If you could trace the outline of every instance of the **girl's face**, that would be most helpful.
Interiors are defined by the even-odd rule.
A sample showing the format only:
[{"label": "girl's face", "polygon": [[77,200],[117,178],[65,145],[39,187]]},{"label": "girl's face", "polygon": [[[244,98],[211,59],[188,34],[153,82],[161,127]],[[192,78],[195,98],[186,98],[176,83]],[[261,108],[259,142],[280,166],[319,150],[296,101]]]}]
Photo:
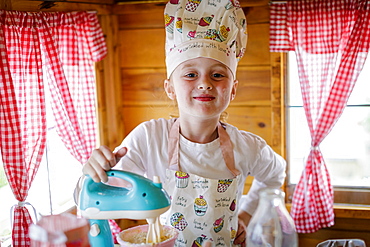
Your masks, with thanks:
[{"label": "girl's face", "polygon": [[230,101],[234,99],[236,93],[237,81],[234,81],[231,71],[223,64],[215,60],[208,58],[196,58],[184,62],[177,67],[173,72],[169,80],[165,80],[165,90],[170,99],[177,100],[180,116],[185,117],[199,117],[208,119],[213,117],[218,119],[220,115],[228,106]]}]

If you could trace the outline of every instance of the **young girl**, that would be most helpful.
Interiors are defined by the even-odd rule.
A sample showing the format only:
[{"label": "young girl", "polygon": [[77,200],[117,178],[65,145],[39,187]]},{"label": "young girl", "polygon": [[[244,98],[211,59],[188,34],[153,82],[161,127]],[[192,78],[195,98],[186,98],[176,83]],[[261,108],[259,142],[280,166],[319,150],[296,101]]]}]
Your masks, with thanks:
[{"label": "young girl", "polygon": [[[166,28],[166,62],[168,79],[164,81],[164,88],[169,98],[178,102],[179,118],[168,120],[164,119],[152,120],[142,123],[129,134],[114,152],[104,146],[94,150],[91,157],[83,167],[84,174],[88,174],[97,182],[109,180],[104,172],[112,168],[131,171],[151,178],[155,175],[160,177],[164,187],[172,199],[171,207],[167,213],[166,224],[174,226],[181,232],[175,246],[200,246],[208,240],[215,246],[231,246],[238,244],[245,246],[245,230],[250,218],[257,206],[259,190],[266,187],[281,188],[285,175],[285,162],[260,137],[220,121],[220,117],[235,96],[238,82],[235,78],[237,63],[244,52],[246,43],[246,23],[244,13],[236,1],[222,0],[171,0],[166,6],[165,12]],[[255,176],[249,193],[241,200],[245,180],[248,175]]]}]

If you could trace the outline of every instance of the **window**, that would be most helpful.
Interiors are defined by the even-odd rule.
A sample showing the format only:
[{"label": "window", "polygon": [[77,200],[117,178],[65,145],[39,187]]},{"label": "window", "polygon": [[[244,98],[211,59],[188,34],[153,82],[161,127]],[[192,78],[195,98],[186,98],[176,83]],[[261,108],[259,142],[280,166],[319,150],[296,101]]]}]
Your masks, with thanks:
[{"label": "window", "polygon": [[[73,198],[73,192],[77,182],[82,173],[82,169],[81,165],[69,152],[65,147],[60,138],[56,132],[54,117],[47,105],[47,124],[48,124],[46,149],[41,163],[37,173],[29,191],[29,195],[26,201],[32,204],[36,210],[38,219],[43,215],[57,214],[66,211],[75,205]],[[0,207],[0,235],[1,247],[5,241],[7,247],[11,237],[11,227],[10,210],[17,202],[7,182],[3,167],[2,159],[0,159],[0,198],[6,198],[6,200],[1,200]],[[31,207],[27,206],[31,216],[35,222],[34,212]],[[46,103],[47,101],[48,95],[46,95]],[[46,94],[49,91],[45,90]]]},{"label": "window", "polygon": [[[335,203],[370,205],[370,92],[370,62],[368,58],[342,115],[330,133],[319,146],[330,174],[331,181],[335,191],[334,199]],[[308,155],[310,148],[310,135],[304,111],[298,76],[298,71],[294,52],[290,52],[288,56],[288,62],[287,103],[287,141],[288,149],[287,158],[289,169],[288,181],[289,187],[288,193],[290,197],[295,185],[298,183],[304,166],[304,158]]]}]

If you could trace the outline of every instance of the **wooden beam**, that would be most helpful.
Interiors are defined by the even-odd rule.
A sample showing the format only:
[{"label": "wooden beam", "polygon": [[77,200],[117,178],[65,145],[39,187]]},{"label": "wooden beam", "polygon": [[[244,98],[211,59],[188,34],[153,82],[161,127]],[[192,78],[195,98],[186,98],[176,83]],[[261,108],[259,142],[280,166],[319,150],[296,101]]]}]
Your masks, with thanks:
[{"label": "wooden beam", "polygon": [[271,115],[272,123],[272,136],[271,145],[274,150],[278,153],[284,157],[286,156],[285,151],[285,147],[284,143],[286,143],[285,136],[285,108],[284,104],[285,100],[284,95],[284,78],[285,74],[284,69],[285,61],[285,55],[282,53],[271,53],[271,95],[272,117]]},{"label": "wooden beam", "polygon": [[10,0],[1,0],[0,3],[0,9],[7,10],[12,10],[12,1]]},{"label": "wooden beam", "polygon": [[119,99],[122,94],[121,86],[120,61],[119,63],[120,57],[118,37],[118,23],[117,16],[113,15],[105,15],[100,17],[101,26],[106,37],[106,41],[108,49],[108,53],[106,58],[99,62],[100,74],[97,78],[98,102],[99,129],[100,137],[100,144],[113,148],[120,144],[124,136],[124,129],[120,103]]},{"label": "wooden beam", "polygon": [[[119,5],[140,4],[164,4],[168,2],[167,0],[119,0],[115,2]],[[271,0],[240,0],[240,5],[243,7],[262,6],[268,5],[270,1]]]},{"label": "wooden beam", "polygon": [[[141,0],[123,0],[125,1],[121,1],[117,2],[117,6],[113,9],[114,13],[119,15],[131,13],[150,13],[151,11],[155,11],[159,10],[159,11],[163,12],[165,4],[169,1],[165,0],[147,0],[149,1]],[[241,0],[240,3],[241,7],[251,7],[268,6],[269,4],[269,0]]]},{"label": "wooden beam", "polygon": [[7,0],[3,3],[4,0],[1,0],[1,5],[0,5],[2,9],[11,10],[23,11],[36,12],[40,11],[45,12],[63,11],[67,12],[72,11],[96,11],[100,15],[107,15],[111,14],[113,6],[114,5],[104,4],[105,0],[100,0],[101,3],[79,2],[69,2],[65,1],[61,2],[50,2],[27,0]]}]

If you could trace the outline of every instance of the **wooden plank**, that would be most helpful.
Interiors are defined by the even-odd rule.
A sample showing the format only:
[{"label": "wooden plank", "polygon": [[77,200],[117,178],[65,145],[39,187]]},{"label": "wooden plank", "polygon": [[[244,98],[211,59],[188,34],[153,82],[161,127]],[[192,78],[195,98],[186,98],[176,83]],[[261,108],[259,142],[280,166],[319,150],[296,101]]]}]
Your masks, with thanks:
[{"label": "wooden plank", "polygon": [[[152,29],[122,30],[118,33],[122,42],[121,51],[122,62],[121,67],[130,68],[159,68],[165,66],[165,54],[164,50],[165,38],[165,29],[159,28]],[[249,38],[246,53],[239,64],[242,66],[270,65],[270,57],[268,37],[269,37],[269,26],[266,24],[257,24],[248,26]]]},{"label": "wooden plank", "polygon": [[120,105],[119,101],[122,91],[120,81],[121,81],[119,65],[119,52],[117,51],[119,47],[117,38],[118,26],[118,21],[115,15],[110,16],[101,16],[100,19],[103,31],[106,36],[106,41],[108,49],[108,55],[100,62],[104,72],[99,78],[97,83],[98,91],[100,93],[104,93],[104,96],[99,94],[98,110],[99,118],[101,118],[99,127],[101,132],[100,139],[102,145],[106,145],[113,148],[120,144],[122,139],[124,136],[124,125],[122,125],[122,119],[123,115],[120,114]]},{"label": "wooden plank", "polygon": [[119,33],[119,38],[121,42],[121,68],[165,68],[165,53],[164,49],[165,41],[165,30],[161,28],[162,29],[153,29],[121,30]]},{"label": "wooden plank", "polygon": [[[114,13],[119,15],[119,27],[121,30],[126,29],[134,29],[157,28],[164,28],[164,5],[156,5],[154,4],[149,6],[144,4],[142,5],[124,5],[126,9],[122,9],[121,12],[117,12],[116,8],[114,9]],[[255,7],[247,7],[243,8],[246,15],[248,25],[249,24],[254,24],[269,23],[269,11],[268,6],[259,6]]]},{"label": "wooden plank", "polygon": [[268,5],[270,0],[241,0],[239,1],[241,6],[243,7],[254,6],[264,6]]},{"label": "wooden plank", "polygon": [[[56,0],[50,1],[52,0],[48,0],[44,2],[61,2],[78,3],[89,3],[100,4],[104,4],[111,5],[115,3],[115,1],[113,0]],[[31,2],[37,1],[39,0],[27,0]],[[18,0],[14,0],[12,1],[16,1]]]},{"label": "wooden plank", "polygon": [[252,105],[250,104],[259,105],[270,105],[270,67],[266,66],[239,66],[237,72],[236,78],[239,82],[235,99],[230,104],[234,106],[239,105]]},{"label": "wooden plank", "polygon": [[42,12],[65,11],[67,12],[72,11],[97,11],[97,13],[102,15],[106,15],[111,13],[112,6],[111,5],[91,3],[88,0],[86,3],[66,2],[56,2],[54,3],[50,2],[50,8],[46,8],[42,9],[44,1],[17,0],[12,0],[12,2],[9,10],[27,11],[32,12],[42,11]]},{"label": "wooden plank", "polygon": [[139,124],[145,121],[147,121],[151,119],[164,118],[169,119],[170,113],[176,110],[171,105],[167,106],[160,107],[148,105],[146,106],[126,106],[121,108],[120,113],[126,117],[123,119],[123,123],[125,127],[125,136],[130,132]]},{"label": "wooden plank", "polygon": [[253,24],[260,24],[265,23],[265,24],[269,23],[270,18],[269,11],[269,6],[267,5],[265,6],[245,7],[243,7],[244,12],[246,16],[247,22],[248,25]]},{"label": "wooden plank", "polygon": [[284,62],[286,58],[284,54],[280,53],[271,53],[271,95],[272,117],[271,115],[272,123],[272,147],[274,151],[278,153],[284,157],[286,157],[285,145],[284,144],[286,141],[285,134],[285,109],[284,105],[285,101],[284,89],[283,85],[285,73]]},{"label": "wooden plank", "polygon": [[247,45],[246,52],[244,56],[239,63],[239,65],[250,66],[255,66],[270,65],[269,37],[269,24],[251,24],[247,26],[248,32],[248,40]]},{"label": "wooden plank", "polygon": [[[54,2],[69,2],[76,3],[74,2],[83,3],[89,3],[104,4],[111,5],[115,4],[115,0],[57,0]],[[30,0],[33,1],[35,0]]]},{"label": "wooden plank", "polygon": [[129,12],[124,14],[120,14],[119,17],[119,27],[121,30],[126,29],[145,29],[160,28],[164,29],[164,7],[160,6],[162,7],[159,8],[155,6],[153,8],[150,12],[146,11],[143,11],[143,9],[139,9],[138,12]]},{"label": "wooden plank", "polygon": [[[153,6],[163,6],[169,1],[165,0],[138,0],[140,1],[134,0],[122,0],[117,2],[118,5],[114,8],[114,13],[117,14],[124,14],[128,12],[129,11],[135,11],[138,9],[143,8],[144,10],[153,8]],[[241,0],[240,3],[241,7],[249,7],[264,6],[268,6],[269,2],[269,0]]]},{"label": "wooden plank", "polygon": [[143,14],[151,14],[152,12],[156,13],[161,12],[163,13],[167,1],[160,1],[158,2],[144,2],[138,3],[140,2],[129,4],[122,4],[118,3],[115,7],[113,11],[114,14],[119,15],[135,14],[135,13],[140,15]]},{"label": "wooden plank", "polygon": [[12,10],[12,0],[1,0],[0,3],[0,9],[7,10]]},{"label": "wooden plank", "polygon": [[98,130],[97,139],[97,147],[101,145],[102,144],[107,142],[107,140],[103,140],[102,136],[107,136],[106,134],[108,131],[108,126],[109,125],[105,124],[107,117],[107,111],[105,102],[106,100],[105,94],[104,79],[104,69],[103,62],[101,61],[95,64],[96,85],[96,89],[97,97],[96,95],[97,117],[97,126]]},{"label": "wooden plank", "polygon": [[370,207],[347,206],[341,206],[335,205],[335,214],[337,218],[362,219],[367,219],[369,224],[368,227],[370,227]]},{"label": "wooden plank", "polygon": [[271,107],[265,106],[247,106],[239,107],[229,106],[226,111],[229,114],[227,122],[235,126],[241,130],[247,131],[257,135],[265,139],[268,144],[271,144]]},{"label": "wooden plank", "polygon": [[122,90],[123,88],[122,97],[122,101],[123,105],[128,105],[132,106],[137,105],[160,105],[164,106],[170,104],[170,101],[165,93],[163,85],[164,81],[166,77],[166,73],[164,67],[159,69],[122,69]]},{"label": "wooden plank", "polygon": [[[113,0],[57,0],[51,1],[49,0],[44,2],[59,2],[76,3],[91,3],[105,5],[111,5],[115,3],[115,1]],[[30,2],[36,2],[39,0],[27,0]],[[13,2],[16,2],[20,0],[18,0],[13,0]]]},{"label": "wooden plank", "polygon": [[368,229],[369,224],[369,220],[352,220],[346,219],[344,223],[340,218],[336,220],[335,226],[328,228],[324,228],[314,233],[303,234],[299,234],[299,247],[311,247],[316,245],[329,239],[355,239],[355,238],[364,240],[368,245],[370,242],[370,232]]}]

